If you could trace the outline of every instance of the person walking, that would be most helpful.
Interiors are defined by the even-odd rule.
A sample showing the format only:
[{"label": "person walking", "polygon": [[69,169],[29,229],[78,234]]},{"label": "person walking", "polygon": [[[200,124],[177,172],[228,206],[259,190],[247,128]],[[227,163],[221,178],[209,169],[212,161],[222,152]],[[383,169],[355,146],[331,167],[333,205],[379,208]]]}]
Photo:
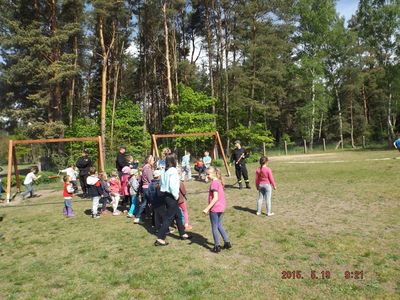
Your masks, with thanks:
[{"label": "person walking", "polygon": [[268,166],[268,159],[266,156],[262,156],[259,161],[260,165],[256,171],[256,177],[255,182],[256,188],[259,192],[257,204],[257,215],[261,215],[262,209],[262,204],[264,197],[266,200],[267,216],[273,216],[274,214],[271,209],[271,202],[272,188],[276,191],[276,184],[271,170]]},{"label": "person walking", "polygon": [[116,158],[116,170],[117,168],[119,178],[121,178],[123,173],[122,174],[122,170],[125,166],[129,166],[129,163],[125,155],[126,151],[126,147],[123,145],[121,145],[119,149],[119,151]]},{"label": "person walking", "polygon": [[92,162],[89,156],[89,152],[87,149],[83,149],[81,157],[77,160],[76,166],[79,170],[79,179],[81,187],[83,193],[82,197],[87,199],[88,195],[88,191],[87,178],[89,175],[89,171],[92,166]]},{"label": "person walking", "polygon": [[168,243],[165,241],[167,233],[169,232],[169,227],[175,219],[179,232],[180,238],[183,240],[189,239],[192,237],[186,234],[182,220],[179,215],[179,208],[178,204],[179,194],[180,180],[176,166],[178,166],[174,155],[168,155],[165,160],[165,171],[162,171],[160,183],[160,191],[166,205],[166,212],[162,218],[162,224],[160,229],[157,234],[157,239],[154,244],[156,246],[166,246]]},{"label": "person walking", "polygon": [[245,183],[247,189],[251,189],[248,176],[248,172],[246,167],[246,163],[245,158],[249,157],[249,153],[246,149],[241,146],[241,142],[237,139],[235,142],[235,149],[232,154],[231,159],[231,163],[234,163],[235,168],[235,172],[239,186],[239,189],[242,189],[242,176],[243,176]]}]

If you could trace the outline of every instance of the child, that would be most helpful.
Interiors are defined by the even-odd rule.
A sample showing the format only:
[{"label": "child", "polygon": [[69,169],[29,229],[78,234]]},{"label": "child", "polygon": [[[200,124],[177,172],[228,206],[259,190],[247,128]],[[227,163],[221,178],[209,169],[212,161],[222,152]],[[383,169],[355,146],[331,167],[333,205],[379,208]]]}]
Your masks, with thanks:
[{"label": "child", "polygon": [[[203,159],[204,167],[204,171],[206,171],[211,165],[212,160],[210,156],[209,157],[209,153],[210,152],[206,151],[205,150]],[[206,175],[205,180],[206,184],[208,182],[208,178]]]},{"label": "child", "polygon": [[148,187],[148,191],[149,201],[151,205],[153,212],[152,216],[153,220],[153,224],[157,233],[160,228],[161,228],[162,222],[162,217],[166,212],[166,207],[165,203],[161,197],[160,194],[160,181],[161,171],[156,169],[153,173],[153,178],[150,183]]},{"label": "child", "polygon": [[71,178],[69,175],[65,175],[63,178],[64,184],[63,192],[64,202],[64,206],[63,213],[64,211],[64,216],[69,217],[74,217],[74,215],[72,207],[72,199],[74,191],[74,188],[71,182]]},{"label": "child", "polygon": [[188,179],[188,180],[192,180],[191,172],[190,159],[190,153],[185,151],[185,155],[182,157],[181,168],[181,180],[184,181],[185,179],[186,174]]},{"label": "child", "polygon": [[198,173],[198,179],[201,180],[204,172],[205,172],[205,168],[204,165],[202,158],[198,158],[194,167],[194,168]]},{"label": "child", "polygon": [[271,210],[271,200],[272,190],[271,185],[276,191],[276,185],[272,173],[271,169],[267,166],[268,164],[268,159],[266,156],[262,156],[259,161],[260,167],[256,171],[256,178],[255,180],[256,188],[259,192],[258,200],[257,205],[257,215],[261,215],[263,198],[266,198],[267,216],[272,216],[275,214]]},{"label": "child", "polygon": [[130,200],[128,183],[130,174],[130,170],[131,170],[129,166],[126,166],[122,168],[121,185],[121,194],[123,198],[122,200],[121,207],[122,205],[122,210],[125,214],[127,212],[126,207],[127,204]]},{"label": "child", "polygon": [[70,182],[72,185],[74,189],[74,193],[78,192],[77,179],[76,180],[78,173],[74,164],[71,164],[69,167],[63,170],[59,170],[59,172],[64,173],[66,173],[66,175],[70,176]]},{"label": "child", "polygon": [[208,151],[205,151],[204,153],[203,162],[206,169],[208,169],[211,165],[212,160],[210,156]]},{"label": "child", "polygon": [[36,167],[31,167],[30,171],[32,172],[28,173],[24,180],[24,184],[26,188],[26,191],[22,193],[21,194],[21,195],[24,201],[27,196],[29,193],[29,197],[33,197],[34,192],[33,189],[33,182],[37,180],[41,177],[41,175],[37,176],[36,175],[38,172],[38,168]]},{"label": "child", "polygon": [[130,209],[127,216],[129,218],[133,218],[136,207],[137,200],[139,189],[139,185],[138,176],[139,174],[137,169],[132,169],[130,172],[131,177],[130,178],[128,184],[129,182],[129,191],[131,199],[131,204]]},{"label": "child", "polygon": [[183,216],[183,218],[185,230],[190,230],[193,228],[192,227],[189,223],[188,209],[186,201],[186,189],[184,184],[181,180],[180,184],[179,193],[178,205],[180,209]]},{"label": "child", "polygon": [[111,191],[110,195],[111,197],[112,202],[111,203],[113,210],[113,216],[117,216],[121,214],[121,212],[117,209],[119,204],[121,189],[121,183],[117,175],[117,173],[118,172],[114,171],[111,173],[111,177],[109,182]]},{"label": "child", "polygon": [[104,193],[101,183],[100,179],[97,177],[96,172],[96,168],[94,167],[90,167],[89,174],[87,178],[87,182],[88,194],[92,199],[92,219],[96,219],[100,217],[97,212],[99,202],[101,198]]},{"label": "child", "polygon": [[110,195],[111,191],[110,185],[109,185],[106,173],[104,172],[103,172],[99,174],[99,178],[101,182],[101,185],[103,190],[103,194],[100,201],[101,201],[102,206],[101,211],[101,215],[106,215],[110,213],[107,209],[107,204],[111,199]]},{"label": "child", "polygon": [[203,211],[204,214],[210,213],[210,219],[212,227],[212,231],[215,245],[212,251],[217,253],[221,251],[221,247],[219,243],[219,232],[224,240],[224,249],[229,249],[232,247],[227,235],[223,227],[222,222],[222,216],[225,209],[225,197],[223,187],[223,182],[221,172],[220,170],[212,166],[211,165],[207,171],[207,175],[211,181],[209,192],[208,200],[209,204]]}]

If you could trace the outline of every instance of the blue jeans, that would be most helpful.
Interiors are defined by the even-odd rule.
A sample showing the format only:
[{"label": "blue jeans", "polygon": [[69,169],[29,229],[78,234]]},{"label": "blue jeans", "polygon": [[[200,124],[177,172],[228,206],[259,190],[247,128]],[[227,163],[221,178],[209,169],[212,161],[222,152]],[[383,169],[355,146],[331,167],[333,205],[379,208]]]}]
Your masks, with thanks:
[{"label": "blue jeans", "polygon": [[223,227],[222,222],[222,217],[223,213],[221,212],[210,212],[210,219],[212,227],[212,231],[214,240],[215,247],[216,246],[220,245],[219,240],[219,233],[220,233],[225,243],[230,241]]},{"label": "blue jeans", "polygon": [[142,194],[142,199],[141,204],[135,215],[136,218],[141,218],[141,216],[145,209],[147,204],[148,198],[148,188],[144,188]]},{"label": "blue jeans", "polygon": [[26,195],[30,194],[30,197],[34,196],[33,195],[33,183],[29,183],[31,184],[25,184],[26,190],[25,192],[21,193],[21,195],[24,199]]},{"label": "blue jeans", "polygon": [[133,215],[135,211],[137,202],[137,197],[136,195],[132,195],[131,198],[131,204],[130,209],[128,213],[129,215]]},{"label": "blue jeans", "polygon": [[266,200],[266,202],[267,214],[271,213],[271,202],[272,190],[272,186],[269,184],[260,184],[259,187],[259,194],[257,204],[257,211],[260,215],[261,214],[262,208],[262,204],[264,197]]}]

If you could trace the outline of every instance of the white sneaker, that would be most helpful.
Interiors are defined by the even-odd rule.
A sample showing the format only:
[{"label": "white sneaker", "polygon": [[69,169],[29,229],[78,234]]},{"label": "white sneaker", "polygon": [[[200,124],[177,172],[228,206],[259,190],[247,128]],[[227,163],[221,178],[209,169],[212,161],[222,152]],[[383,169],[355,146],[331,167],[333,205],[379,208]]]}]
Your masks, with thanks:
[{"label": "white sneaker", "polygon": [[129,214],[128,212],[127,217],[128,218],[133,218],[135,216],[133,214]]},{"label": "white sneaker", "polygon": [[256,215],[259,216],[263,213],[260,212],[256,212]]},{"label": "white sneaker", "polygon": [[121,211],[117,210],[118,211],[113,212],[113,216],[116,216],[121,215]]},{"label": "white sneaker", "polygon": [[272,212],[270,213],[268,213],[267,216],[271,216],[276,215]]}]

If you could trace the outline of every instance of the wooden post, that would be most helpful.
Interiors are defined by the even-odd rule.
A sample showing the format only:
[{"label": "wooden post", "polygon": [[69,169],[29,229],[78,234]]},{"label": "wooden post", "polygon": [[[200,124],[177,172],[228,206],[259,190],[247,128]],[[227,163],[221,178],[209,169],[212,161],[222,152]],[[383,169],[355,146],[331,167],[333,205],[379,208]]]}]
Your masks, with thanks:
[{"label": "wooden post", "polygon": [[307,151],[307,146],[305,138],[303,141],[304,143],[304,152],[306,155]]},{"label": "wooden post", "polygon": [[287,142],[288,141],[284,141],[284,143],[285,155],[288,155]]},{"label": "wooden post", "polygon": [[323,151],[326,151],[326,142],[324,137],[323,140]]},{"label": "wooden post", "polygon": [[365,137],[366,136],[362,136],[362,140],[363,148],[365,149],[366,148]]},{"label": "wooden post", "polygon": [[219,133],[217,130],[215,133],[217,138],[218,144],[221,150],[221,152],[224,163],[227,173],[227,175],[230,177],[231,176],[230,171],[228,167],[228,165],[225,154],[223,149],[224,149],[220,138]]},{"label": "wooden post", "polygon": [[211,155],[213,160],[217,159],[217,137],[215,134],[214,141]]},{"label": "wooden post", "polygon": [[14,171],[16,179],[16,182],[17,192],[21,192],[21,185],[19,175],[17,163],[16,151],[15,150],[15,145],[13,145],[12,150],[13,161],[14,167]]},{"label": "wooden post", "polygon": [[263,144],[263,155],[266,156],[266,146],[264,141]]},{"label": "wooden post", "polygon": [[157,140],[157,136],[154,134],[152,134],[152,135],[153,146],[155,151],[156,157],[159,159],[160,158],[158,149]]},{"label": "wooden post", "polygon": [[102,140],[101,136],[98,136],[98,168],[99,172],[103,172],[104,170],[103,150],[102,144]]},{"label": "wooden post", "polygon": [[6,199],[6,203],[9,204],[11,197],[11,188],[12,172],[12,168],[13,156],[12,158],[13,150],[13,141],[11,140],[9,140],[8,159],[7,178]]}]

